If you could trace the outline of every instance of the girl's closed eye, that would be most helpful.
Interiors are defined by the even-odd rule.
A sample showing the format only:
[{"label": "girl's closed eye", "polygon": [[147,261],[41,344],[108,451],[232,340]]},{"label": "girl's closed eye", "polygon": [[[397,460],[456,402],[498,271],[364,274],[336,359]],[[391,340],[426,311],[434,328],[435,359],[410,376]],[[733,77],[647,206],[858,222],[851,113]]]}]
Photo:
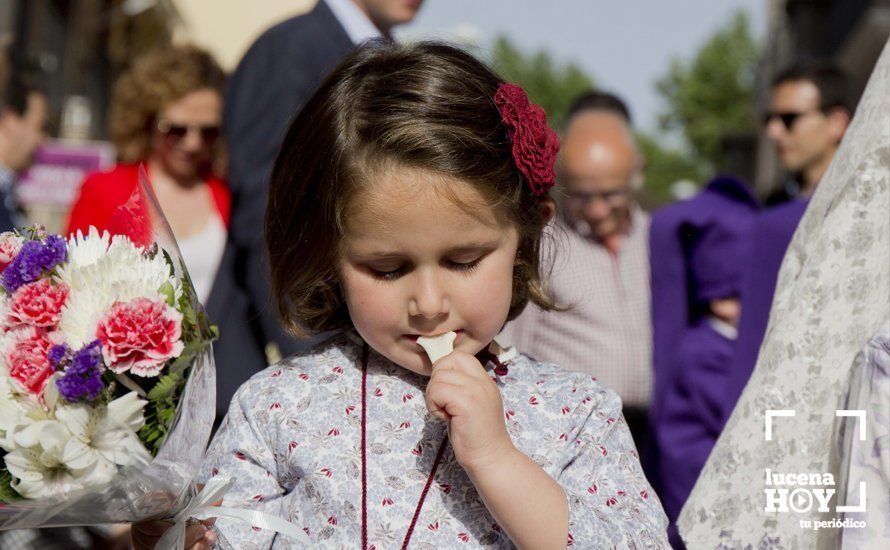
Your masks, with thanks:
[{"label": "girl's closed eye", "polygon": [[466,273],[469,273],[475,270],[480,264],[484,257],[485,256],[480,256],[471,260],[446,260],[446,266],[453,270]]},{"label": "girl's closed eye", "polygon": [[406,274],[410,271],[410,266],[406,265],[401,265],[399,266],[367,266],[368,271],[376,278],[381,280],[388,281],[396,280]]}]

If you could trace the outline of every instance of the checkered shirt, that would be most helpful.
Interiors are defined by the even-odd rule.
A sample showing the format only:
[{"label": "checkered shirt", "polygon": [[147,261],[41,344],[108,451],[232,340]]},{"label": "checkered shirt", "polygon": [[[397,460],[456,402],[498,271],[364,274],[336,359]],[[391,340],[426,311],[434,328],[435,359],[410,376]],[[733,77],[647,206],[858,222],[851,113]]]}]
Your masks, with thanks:
[{"label": "checkered shirt", "polygon": [[[583,237],[559,220],[548,228],[549,238],[545,238],[542,247],[542,271],[557,303],[572,306],[567,312],[545,312],[531,303],[517,319],[508,324],[498,339],[499,343],[511,345],[541,361],[554,363],[567,369],[589,373],[620,396],[625,406],[646,406],[649,401],[652,379],[651,352],[650,277],[648,247],[649,216],[637,207],[631,211],[631,227],[616,256],[591,239]],[[551,262],[553,267],[548,282],[545,271]]]}]

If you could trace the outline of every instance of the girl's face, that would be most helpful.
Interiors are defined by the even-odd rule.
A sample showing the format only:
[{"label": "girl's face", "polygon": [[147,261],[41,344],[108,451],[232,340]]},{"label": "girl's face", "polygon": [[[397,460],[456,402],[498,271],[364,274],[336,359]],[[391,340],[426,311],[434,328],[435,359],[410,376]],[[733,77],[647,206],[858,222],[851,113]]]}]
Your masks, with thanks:
[{"label": "girl's face", "polygon": [[[350,317],[358,333],[372,348],[400,366],[423,375],[431,374],[431,363],[416,341],[419,336],[434,336],[450,331],[457,332],[455,348],[473,354],[486,347],[505,322],[511,305],[513,269],[517,261],[518,232],[484,201],[483,196],[468,183],[424,171],[402,168],[382,172],[351,204],[338,271]],[[459,197],[463,205],[456,204],[448,195]]]}]

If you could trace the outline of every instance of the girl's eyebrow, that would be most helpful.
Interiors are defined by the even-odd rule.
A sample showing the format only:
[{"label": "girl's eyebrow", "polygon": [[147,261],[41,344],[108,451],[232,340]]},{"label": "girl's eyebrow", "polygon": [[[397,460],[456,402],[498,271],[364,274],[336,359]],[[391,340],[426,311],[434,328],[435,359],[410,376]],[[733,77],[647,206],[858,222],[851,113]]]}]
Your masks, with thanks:
[{"label": "girl's eyebrow", "polygon": [[[498,239],[488,241],[470,242],[447,250],[444,254],[457,254],[483,251],[499,246],[500,240]],[[404,252],[384,250],[379,250],[366,253],[360,253],[361,256],[371,259],[382,259],[401,258],[405,256]]]},{"label": "girl's eyebrow", "polygon": [[462,245],[448,250],[447,254],[475,252],[485,250],[496,247],[500,244],[500,239],[481,242],[474,242]]}]

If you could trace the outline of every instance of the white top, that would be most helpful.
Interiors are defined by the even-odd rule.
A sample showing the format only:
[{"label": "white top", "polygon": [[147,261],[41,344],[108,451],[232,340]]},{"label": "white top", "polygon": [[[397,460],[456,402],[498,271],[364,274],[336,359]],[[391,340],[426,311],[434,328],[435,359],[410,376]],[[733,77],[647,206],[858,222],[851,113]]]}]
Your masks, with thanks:
[{"label": "white top", "polygon": [[227,231],[223,222],[215,209],[204,228],[199,232],[187,237],[177,239],[179,248],[195,288],[196,293],[201,303],[206,305],[224,251],[227,235]]},{"label": "white top", "polygon": [[363,11],[351,0],[324,0],[338,21],[343,27],[353,44],[357,45],[367,40],[383,37],[382,33],[371,21]]}]

